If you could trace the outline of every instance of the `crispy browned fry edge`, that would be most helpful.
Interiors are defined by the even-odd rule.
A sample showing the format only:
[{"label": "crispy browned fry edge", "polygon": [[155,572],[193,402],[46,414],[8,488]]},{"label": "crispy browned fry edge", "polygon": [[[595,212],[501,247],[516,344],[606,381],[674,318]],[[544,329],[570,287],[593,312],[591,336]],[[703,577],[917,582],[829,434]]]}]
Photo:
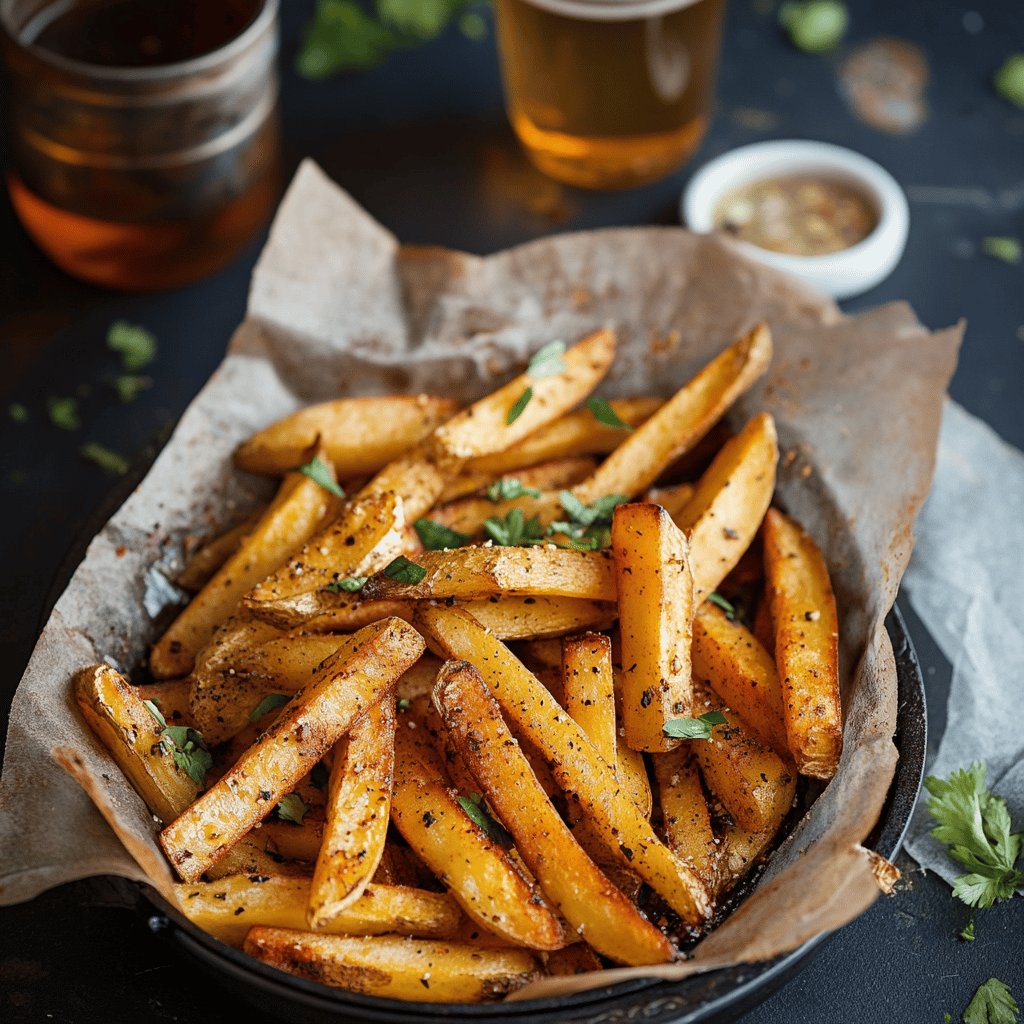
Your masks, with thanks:
[{"label": "crispy browned fry edge", "polygon": [[607,764],[577,724],[557,704],[540,683],[506,647],[462,609],[426,604],[418,610],[416,623],[448,657],[469,661],[479,670],[518,734],[529,735],[550,766],[560,787],[583,808],[584,814],[595,822],[609,851],[644,879],[689,923],[702,926],[710,919],[712,904],[706,889],[693,872],[664,846],[617,780],[613,767]]},{"label": "crispy browned fry edge", "polygon": [[197,592],[237,549],[259,520],[261,513],[255,513],[233,527],[206,542],[196,550],[176,579],[177,584],[184,589]]},{"label": "crispy browned fry edge", "polygon": [[595,949],[621,963],[636,965],[663,962],[672,958],[672,946],[609,881],[581,848],[550,802],[521,750],[503,721],[501,711],[476,669],[468,662],[448,662],[440,672],[433,691],[433,703],[443,719],[462,758],[472,772],[491,805],[514,838],[519,853],[547,895],[569,922]]},{"label": "crispy browned fry edge", "polygon": [[419,857],[449,889],[466,914],[482,926],[514,944],[537,949],[558,949],[565,941],[561,925],[536,891],[520,873],[505,851],[476,825],[461,808],[428,738],[422,735],[415,721],[405,721],[396,732],[395,790],[392,801],[392,822]]},{"label": "crispy browned fry edge", "polygon": [[258,822],[271,813],[277,804],[351,726],[366,709],[382,699],[392,689],[402,673],[425,651],[422,637],[403,620],[390,619],[369,627],[360,635],[355,653],[340,652],[329,659],[307,688],[288,704],[274,724],[225,776],[161,833],[160,840],[167,857],[185,881],[195,881]]},{"label": "crispy browned fry edge", "polygon": [[694,591],[686,538],[660,505],[634,503],[617,506],[613,516],[612,537],[619,601],[619,627],[623,669],[620,676],[621,718],[626,744],[634,750],[665,751],[679,744],[665,734],[664,725],[671,719],[690,715],[693,699],[690,660]]},{"label": "crispy browned fry edge", "polygon": [[83,718],[108,751],[154,815],[162,821],[171,821],[195,799],[199,787],[176,763],[171,752],[160,743],[162,727],[127,680],[108,665],[97,665],[80,670],[73,679],[74,695]]},{"label": "crispy browned fry edge", "polygon": [[782,684],[788,745],[802,774],[828,780],[835,774],[842,751],[842,716],[838,675],[838,622],[835,599],[824,558],[812,538],[793,521],[774,508],[767,514],[764,525],[766,588],[775,630],[775,655]]},{"label": "crispy browned fry edge", "polygon": [[443,1002],[462,1003],[494,1000],[541,976],[537,957],[525,950],[491,947],[465,943],[386,936],[366,937],[328,936],[283,929],[255,927],[249,932],[243,948],[247,953],[279,969],[315,981],[361,993],[419,1002]]},{"label": "crispy browned fry edge", "polygon": [[347,478],[375,472],[417,443],[458,410],[458,403],[450,399],[427,395],[393,395],[339,399],[309,406],[281,419],[242,442],[235,451],[234,460],[238,468],[254,473],[280,474],[302,463],[304,451],[318,440],[341,475]]},{"label": "crispy browned fry edge", "polygon": [[348,737],[335,747],[328,792],[325,829],[309,896],[308,922],[312,928],[321,928],[333,921],[360,898],[382,858],[389,824],[394,762],[395,704],[389,697],[367,711],[353,727]]},{"label": "crispy browned fry edge", "polygon": [[666,841],[670,848],[693,868],[709,887],[715,887],[717,878],[718,848],[712,826],[709,808],[696,763],[690,750],[684,747],[651,757],[658,788],[658,798]]}]

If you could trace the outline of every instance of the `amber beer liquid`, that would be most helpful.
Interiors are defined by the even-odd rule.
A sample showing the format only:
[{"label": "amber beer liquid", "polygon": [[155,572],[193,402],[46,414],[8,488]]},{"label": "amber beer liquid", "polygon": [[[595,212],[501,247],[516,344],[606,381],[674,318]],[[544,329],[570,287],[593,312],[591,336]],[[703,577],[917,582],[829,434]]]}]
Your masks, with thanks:
[{"label": "amber beer liquid", "polygon": [[553,178],[573,185],[601,189],[627,188],[658,180],[691,157],[706,131],[713,94],[725,0],[636,0],[627,3],[608,0],[496,0],[497,27],[508,113],[514,129],[533,164]]},{"label": "amber beer liquid", "polygon": [[181,285],[215,271],[242,250],[269,215],[280,188],[276,58],[278,0],[0,0],[0,36],[10,84],[7,117],[13,154],[8,186],[15,210],[30,235],[58,266],[83,279],[116,288],[153,289]]}]

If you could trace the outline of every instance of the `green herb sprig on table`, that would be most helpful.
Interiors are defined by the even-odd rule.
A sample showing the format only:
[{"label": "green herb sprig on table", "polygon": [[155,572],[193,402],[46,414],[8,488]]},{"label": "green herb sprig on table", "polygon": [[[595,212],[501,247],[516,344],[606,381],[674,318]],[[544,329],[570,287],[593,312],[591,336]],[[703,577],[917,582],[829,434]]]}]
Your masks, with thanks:
[{"label": "green herb sprig on table", "polygon": [[1008,986],[998,978],[990,978],[978,988],[962,1015],[963,1024],[1018,1024],[1020,1010]]}]

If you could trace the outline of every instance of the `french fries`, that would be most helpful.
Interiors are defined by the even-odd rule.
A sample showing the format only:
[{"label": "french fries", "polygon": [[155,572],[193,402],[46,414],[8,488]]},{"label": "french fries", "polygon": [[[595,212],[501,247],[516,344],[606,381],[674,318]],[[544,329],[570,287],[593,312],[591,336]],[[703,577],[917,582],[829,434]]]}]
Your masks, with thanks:
[{"label": "french fries", "polygon": [[707,801],[696,764],[689,749],[683,747],[651,757],[658,788],[658,800],[662,815],[666,843],[673,852],[691,866],[695,873],[712,889],[716,886],[717,878],[718,852]]},{"label": "french fries", "polygon": [[766,517],[764,526],[766,586],[775,633],[775,653],[782,684],[786,730],[789,746],[801,774],[828,780],[836,772],[842,748],[842,727],[838,670],[838,623],[835,600],[824,559],[813,540],[797,524],[774,508]]},{"label": "french fries", "polygon": [[176,580],[179,586],[190,591],[198,591],[237,549],[259,520],[259,515],[252,515],[235,526],[208,541],[195,551]]},{"label": "french fries", "polygon": [[616,765],[616,735],[615,702],[611,641],[603,634],[588,633],[565,639],[562,644],[562,658],[563,704],[567,712],[586,734],[602,758],[610,765]]},{"label": "french fries", "polygon": [[361,993],[420,1002],[480,1002],[494,1000],[541,976],[539,960],[525,950],[493,948],[466,943],[384,936],[365,938],[319,935],[285,929],[255,927],[249,932],[244,945],[245,952],[279,969],[315,981]]}]

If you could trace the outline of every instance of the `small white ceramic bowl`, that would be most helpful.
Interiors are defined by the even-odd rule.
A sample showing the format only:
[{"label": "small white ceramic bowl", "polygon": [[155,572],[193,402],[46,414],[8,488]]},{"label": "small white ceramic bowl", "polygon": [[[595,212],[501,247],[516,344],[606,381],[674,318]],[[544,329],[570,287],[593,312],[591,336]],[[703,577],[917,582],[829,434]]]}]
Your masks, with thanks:
[{"label": "small white ceramic bowl", "polygon": [[838,300],[865,292],[886,278],[899,262],[905,248],[910,220],[906,196],[892,175],[867,157],[842,147],[814,141],[788,140],[758,143],[738,148],[710,161],[695,174],[682,194],[681,211],[684,223],[695,232],[706,233],[715,231],[714,211],[723,197],[756,181],[792,175],[819,175],[860,189],[874,204],[879,217],[877,226],[864,240],[844,250],[822,256],[799,256],[769,251],[739,240],[735,243],[751,258],[794,275]]}]

